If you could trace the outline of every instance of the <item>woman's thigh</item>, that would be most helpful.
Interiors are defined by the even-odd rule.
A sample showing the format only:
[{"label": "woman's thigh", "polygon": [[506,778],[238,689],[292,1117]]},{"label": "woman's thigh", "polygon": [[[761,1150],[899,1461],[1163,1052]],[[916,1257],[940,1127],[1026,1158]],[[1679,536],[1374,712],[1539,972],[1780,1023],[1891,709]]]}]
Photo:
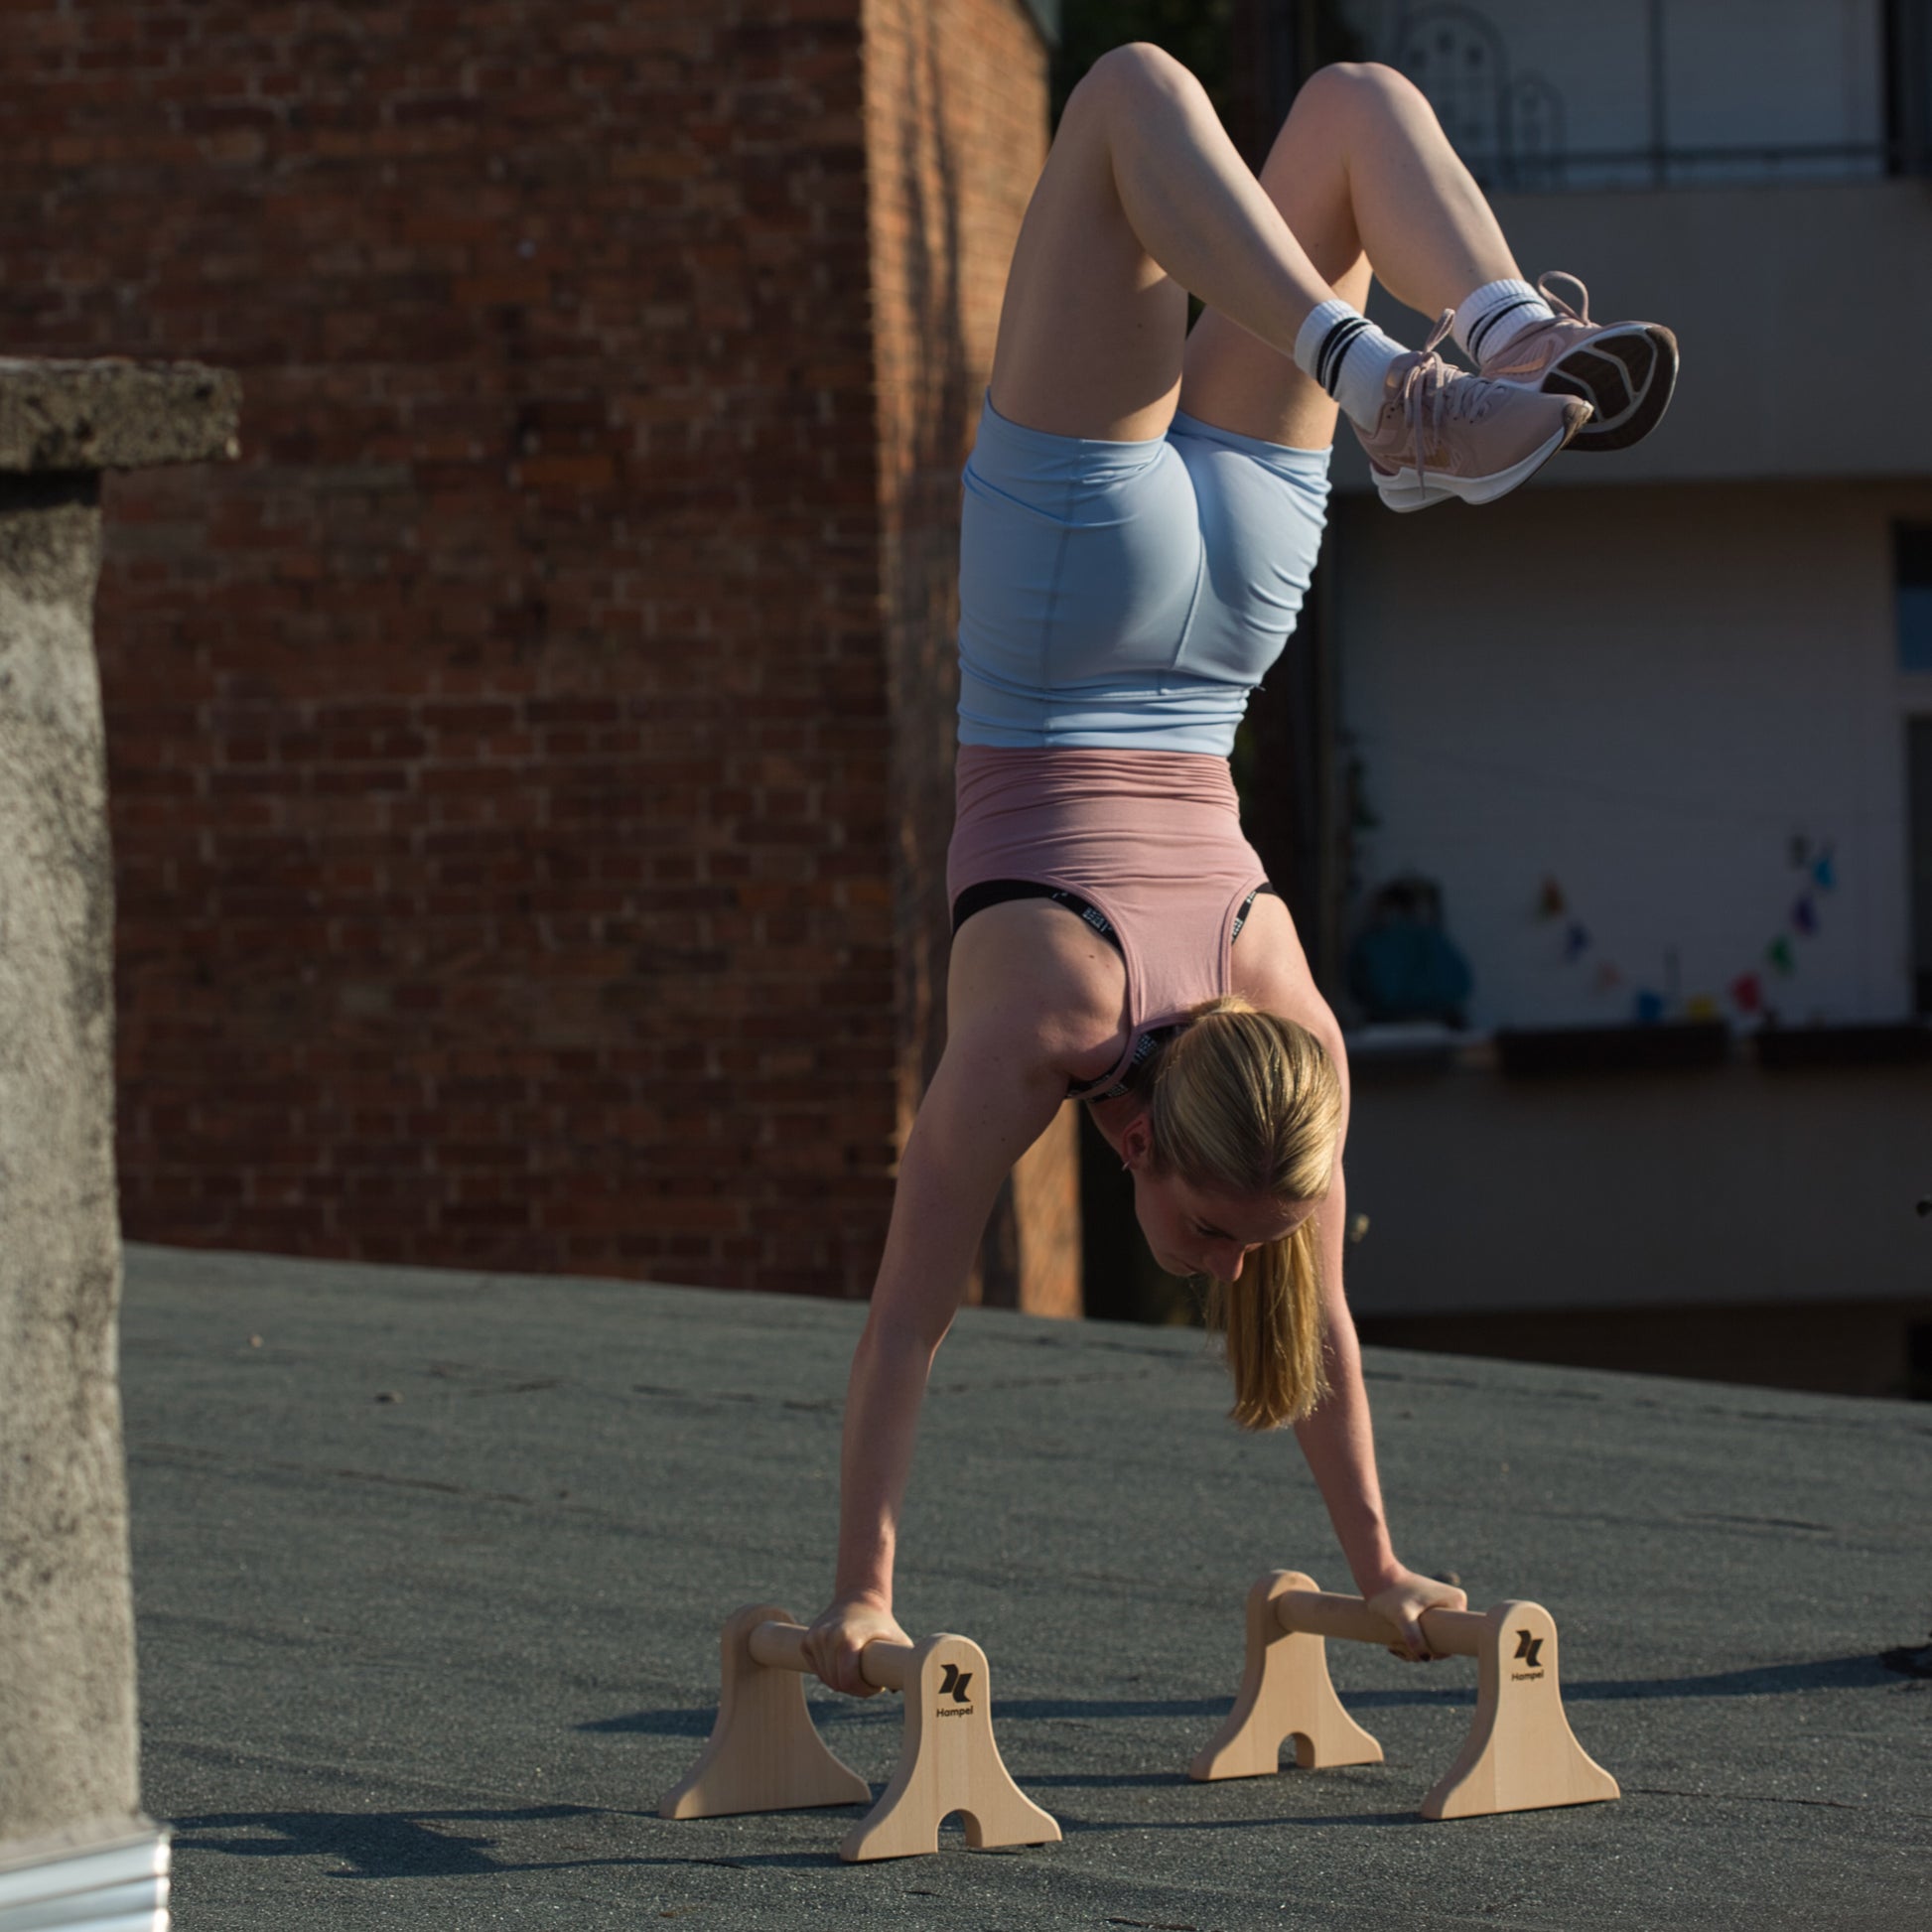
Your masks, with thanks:
[{"label": "woman's thigh", "polygon": [[973,455],[966,466],[961,519],[959,647],[962,676],[960,714],[967,742],[1011,744],[1049,693],[1105,686],[1121,692],[1139,678],[1158,678],[1173,665],[1197,598],[1202,542],[1193,476],[1170,440],[1135,442],[1073,439],[1013,424],[994,407],[983,410]]},{"label": "woman's thigh", "polygon": [[1128,221],[1114,183],[1106,125],[1131,78],[1122,69],[1142,51],[1122,48],[1098,63],[1071,95],[1021,228],[1005,293],[991,383],[994,406],[1014,424],[1066,436],[1122,442],[1158,438],[1167,431],[1178,393],[1186,335],[1187,295],[1146,252]]},{"label": "woman's thigh", "polygon": [[[1294,448],[1326,448],[1336,424],[1336,404],[1295,363],[1211,308],[1201,315],[1186,344],[1180,409],[1219,428]],[[1318,75],[1299,94],[1260,174],[1259,179],[1317,271],[1344,301],[1359,309],[1366,305],[1372,273],[1354,222],[1334,89]]]}]

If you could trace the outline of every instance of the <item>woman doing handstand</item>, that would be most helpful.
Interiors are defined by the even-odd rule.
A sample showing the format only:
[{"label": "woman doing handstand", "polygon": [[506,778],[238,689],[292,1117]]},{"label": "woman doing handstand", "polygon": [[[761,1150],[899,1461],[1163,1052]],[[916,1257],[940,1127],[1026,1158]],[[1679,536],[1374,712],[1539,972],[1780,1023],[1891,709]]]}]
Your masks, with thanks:
[{"label": "woman doing handstand", "polygon": [[[1133,45],[1099,60],[1073,93],[1019,235],[965,497],[961,557],[961,694],[947,1043],[903,1153],[886,1247],[846,1403],[836,1596],[808,1633],[806,1655],[828,1685],[865,1695],[857,1659],[871,1639],[905,1640],[891,1611],[897,1528],[923,1392],[1003,1177],[1072,1093],[1133,1174],[1138,1221],[1164,1269],[1211,1278],[1242,1427],[1295,1426],[1358,1588],[1389,1625],[1391,1649],[1425,1658],[1419,1613],[1465,1599],[1398,1562],[1383,1512],[1355,1332],[1342,1292],[1349,1082],[1339,1024],[1316,988],[1291,919],[1242,834],[1226,759],[1246,699],[1285,644],[1314,564],[1338,404],[1367,448],[1378,491],[1397,510],[1503,495],[1562,449],[1624,448],[1655,426],[1676,378],[1675,340],[1653,324],[1603,324],[1524,283],[1492,213],[1417,89],[1381,67],[1330,67],[1304,86],[1258,180],[1244,168],[1193,76],[1156,49]],[[1372,271],[1401,302],[1453,325],[1479,374],[1463,374],[1427,347],[1410,353],[1361,317]],[[1206,306],[1189,334],[1187,291]]]}]

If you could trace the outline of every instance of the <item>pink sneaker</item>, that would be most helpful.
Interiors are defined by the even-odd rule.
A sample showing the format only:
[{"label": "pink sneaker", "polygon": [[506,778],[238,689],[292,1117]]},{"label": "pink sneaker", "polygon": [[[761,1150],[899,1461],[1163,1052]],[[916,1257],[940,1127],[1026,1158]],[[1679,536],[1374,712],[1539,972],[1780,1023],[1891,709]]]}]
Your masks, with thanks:
[{"label": "pink sneaker", "polygon": [[[1587,290],[1578,277],[1556,270],[1539,278],[1538,289],[1557,314],[1553,320],[1527,329],[1479,365],[1483,378],[1581,398],[1592,404],[1594,416],[1576,436],[1577,451],[1615,451],[1637,443],[1657,425],[1670,401],[1680,360],[1674,333],[1658,325],[1633,321],[1600,326],[1589,321]],[[1579,304],[1575,308],[1554,293],[1549,284],[1558,278],[1578,288]]]},{"label": "pink sneaker", "polygon": [[1355,430],[1369,458],[1377,490],[1388,507],[1406,513],[1454,497],[1483,504],[1507,493],[1533,475],[1588,422],[1592,406],[1586,400],[1468,374],[1446,363],[1435,350],[1449,332],[1453,311],[1446,312],[1423,349],[1401,357],[1388,369],[1381,412],[1372,431]]}]

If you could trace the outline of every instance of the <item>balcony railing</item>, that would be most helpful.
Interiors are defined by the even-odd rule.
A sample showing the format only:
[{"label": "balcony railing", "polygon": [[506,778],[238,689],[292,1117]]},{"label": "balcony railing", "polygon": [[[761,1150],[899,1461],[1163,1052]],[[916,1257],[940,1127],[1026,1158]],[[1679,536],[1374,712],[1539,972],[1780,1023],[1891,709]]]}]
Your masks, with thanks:
[{"label": "balcony railing", "polygon": [[1470,170],[1490,190],[1551,191],[1865,180],[1932,173],[1932,0],[1782,0],[1747,9],[1725,0],[1486,0],[1481,5],[1408,0],[1237,0],[1258,31],[1252,43],[1276,78],[1271,90],[1283,104],[1312,66],[1341,52],[1393,66],[1421,86]]},{"label": "balcony railing", "polygon": [[1486,153],[1464,151],[1462,158],[1485,189],[1494,192],[1554,192],[1606,189],[1647,189],[1748,183],[1779,184],[1876,179],[1907,172],[1905,154],[1886,142],[1744,145],[1684,148]]}]

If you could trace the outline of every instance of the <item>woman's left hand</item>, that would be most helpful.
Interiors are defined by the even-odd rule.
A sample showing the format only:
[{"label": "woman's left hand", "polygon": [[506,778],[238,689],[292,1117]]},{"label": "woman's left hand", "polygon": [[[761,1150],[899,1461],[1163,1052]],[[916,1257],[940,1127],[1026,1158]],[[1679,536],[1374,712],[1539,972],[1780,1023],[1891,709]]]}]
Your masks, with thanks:
[{"label": "woman's left hand", "polygon": [[1400,1633],[1400,1641],[1389,1644],[1391,1654],[1413,1661],[1432,1661],[1439,1654],[1431,1651],[1420,1626],[1420,1616],[1429,1609],[1466,1609],[1467,1595],[1461,1588],[1398,1567],[1380,1588],[1366,1596],[1366,1606]]}]

